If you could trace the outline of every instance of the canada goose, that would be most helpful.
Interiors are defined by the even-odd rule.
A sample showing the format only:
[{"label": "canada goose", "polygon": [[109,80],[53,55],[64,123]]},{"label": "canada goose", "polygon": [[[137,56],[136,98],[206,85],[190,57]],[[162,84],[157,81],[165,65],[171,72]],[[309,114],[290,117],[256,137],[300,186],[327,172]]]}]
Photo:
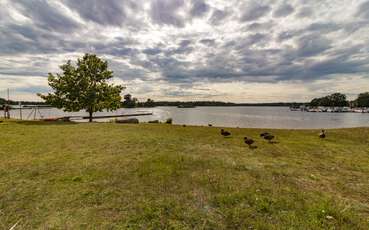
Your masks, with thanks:
[{"label": "canada goose", "polygon": [[325,138],[326,137],[325,130],[321,130],[320,134],[319,135],[320,138]]},{"label": "canada goose", "polygon": [[268,132],[264,132],[260,134],[260,137],[263,137],[270,134]]},{"label": "canada goose", "polygon": [[223,129],[221,129],[221,135],[225,137],[227,137],[231,135],[231,133],[227,131],[226,131]]},{"label": "canada goose", "polygon": [[248,145],[250,149],[251,147],[252,149],[252,145],[254,142],[254,140],[250,138],[244,137],[244,143]]},{"label": "canada goose", "polygon": [[274,135],[268,134],[263,136],[264,139],[269,141],[269,143],[272,143],[272,140],[276,137]]},{"label": "canada goose", "polygon": [[209,127],[212,127],[212,124],[208,124]]}]

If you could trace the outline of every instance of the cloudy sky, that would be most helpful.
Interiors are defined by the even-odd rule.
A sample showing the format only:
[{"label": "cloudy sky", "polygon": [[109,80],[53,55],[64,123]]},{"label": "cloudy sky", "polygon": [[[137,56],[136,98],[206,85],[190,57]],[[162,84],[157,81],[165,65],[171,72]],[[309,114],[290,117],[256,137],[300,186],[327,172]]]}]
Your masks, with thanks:
[{"label": "cloudy sky", "polygon": [[58,1],[36,0],[0,0],[0,97],[5,97],[6,88],[10,88],[12,99],[39,100],[35,93],[48,91],[47,72],[59,72],[58,66],[69,59],[74,60],[87,52],[97,54],[107,60],[115,76],[115,83],[127,86],[126,91],[143,100],[149,98],[156,100],[216,100],[242,102],[303,101],[337,91],[342,92],[353,98],[360,92],[369,91],[369,0],[306,0],[272,1],[194,0],[64,0]]}]

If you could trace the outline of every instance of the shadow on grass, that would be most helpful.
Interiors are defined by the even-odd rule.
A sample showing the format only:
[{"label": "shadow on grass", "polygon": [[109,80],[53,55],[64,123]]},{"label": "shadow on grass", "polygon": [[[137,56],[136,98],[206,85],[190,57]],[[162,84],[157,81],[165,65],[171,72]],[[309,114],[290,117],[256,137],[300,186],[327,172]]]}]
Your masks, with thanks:
[{"label": "shadow on grass", "polygon": [[14,121],[14,123],[22,125],[74,125],[79,123],[68,121],[70,122],[60,121],[40,121],[18,120],[19,121]]}]

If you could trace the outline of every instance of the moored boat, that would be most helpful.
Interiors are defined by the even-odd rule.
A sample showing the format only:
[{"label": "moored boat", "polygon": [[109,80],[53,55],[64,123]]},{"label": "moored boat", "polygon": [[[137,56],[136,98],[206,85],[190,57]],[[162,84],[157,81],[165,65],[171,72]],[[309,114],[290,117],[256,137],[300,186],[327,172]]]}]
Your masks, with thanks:
[{"label": "moored boat", "polygon": [[183,105],[178,105],[177,108],[195,108],[195,106],[194,105],[190,105],[182,104]]}]

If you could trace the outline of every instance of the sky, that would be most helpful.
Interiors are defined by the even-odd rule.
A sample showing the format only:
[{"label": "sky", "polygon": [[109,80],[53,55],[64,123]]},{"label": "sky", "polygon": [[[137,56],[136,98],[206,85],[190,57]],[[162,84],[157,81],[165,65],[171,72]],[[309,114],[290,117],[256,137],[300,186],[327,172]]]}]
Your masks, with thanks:
[{"label": "sky", "polygon": [[352,100],[361,92],[369,91],[369,0],[291,0],[287,1],[267,0],[136,0],[60,0],[56,1],[38,0],[0,0],[0,97],[6,97],[6,89],[10,88],[11,100],[40,100],[35,93],[48,93],[47,74],[60,72],[59,66],[70,60],[74,61],[85,53],[94,53],[108,61],[110,69],[114,71],[114,83],[123,85],[127,87],[123,94],[129,93],[141,100],[149,98],[156,100],[212,100],[236,102],[276,102],[309,101],[313,98],[336,92],[343,92]]}]

